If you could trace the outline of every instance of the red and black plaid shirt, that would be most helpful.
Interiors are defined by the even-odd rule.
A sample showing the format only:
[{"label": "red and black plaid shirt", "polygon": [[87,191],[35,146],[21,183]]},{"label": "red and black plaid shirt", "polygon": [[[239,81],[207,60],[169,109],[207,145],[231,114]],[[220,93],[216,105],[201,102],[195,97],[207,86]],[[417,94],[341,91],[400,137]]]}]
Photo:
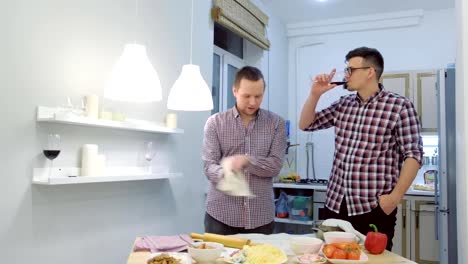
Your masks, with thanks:
[{"label": "red and black plaid shirt", "polygon": [[[274,209],[272,178],[278,175],[282,165],[287,143],[285,121],[277,115],[266,110],[260,109],[257,114],[256,118],[249,123],[248,128],[244,124],[235,106],[225,112],[215,114],[208,119],[205,126],[203,148],[204,171],[210,183],[206,204],[208,214],[219,221],[233,227],[243,227],[247,229],[253,229],[271,223],[274,219]],[[223,177],[220,162],[222,158],[232,156],[238,154],[245,154],[250,156],[250,165],[244,172],[247,181],[251,190],[256,197],[252,198],[230,196],[218,191],[215,186],[219,180]]]},{"label": "red and black plaid shirt", "polygon": [[367,102],[363,102],[356,94],[345,96],[327,108],[316,113],[315,121],[305,130],[311,131],[335,126],[335,148],[333,165],[327,190],[326,207],[339,214],[340,205],[345,197],[347,208],[349,216],[363,214],[369,212],[378,205],[378,196],[391,193],[398,179],[403,162],[408,158],[413,158],[421,164],[423,153],[420,122],[414,106],[410,100],[397,94],[384,90],[381,84],[380,91],[370,98]]}]

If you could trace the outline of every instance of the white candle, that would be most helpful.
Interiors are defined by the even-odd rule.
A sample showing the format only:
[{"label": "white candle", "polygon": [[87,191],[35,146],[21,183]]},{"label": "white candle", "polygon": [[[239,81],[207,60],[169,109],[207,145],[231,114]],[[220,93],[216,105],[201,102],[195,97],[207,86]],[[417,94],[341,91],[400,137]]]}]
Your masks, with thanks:
[{"label": "white candle", "polygon": [[106,171],[106,159],[105,155],[101,154],[100,153],[97,157],[97,168],[96,175],[99,176],[104,176]]},{"label": "white candle", "polygon": [[86,116],[92,118],[98,118],[98,113],[99,113],[98,109],[99,105],[99,98],[97,95],[93,94],[86,96]]},{"label": "white candle", "polygon": [[98,146],[93,144],[84,144],[82,148],[81,176],[94,176],[96,173],[97,164],[98,150]]},{"label": "white candle", "polygon": [[166,127],[173,128],[177,128],[177,115],[174,113],[168,113],[166,116]]}]

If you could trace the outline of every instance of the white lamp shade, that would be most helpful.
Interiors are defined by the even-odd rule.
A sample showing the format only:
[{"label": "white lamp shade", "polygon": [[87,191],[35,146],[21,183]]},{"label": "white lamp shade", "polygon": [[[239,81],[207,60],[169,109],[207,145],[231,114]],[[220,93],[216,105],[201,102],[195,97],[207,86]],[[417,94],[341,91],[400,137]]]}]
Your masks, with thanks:
[{"label": "white lamp shade", "polygon": [[213,102],[210,89],[200,73],[200,69],[198,65],[189,64],[183,66],[181,73],[171,89],[168,99],[167,108],[172,110],[187,111],[205,111],[213,109]]},{"label": "white lamp shade", "polygon": [[111,100],[133,102],[145,102],[162,101],[162,90],[160,80],[158,74],[147,57],[145,46],[137,44],[126,44],[121,56],[114,66],[104,91],[104,97]]}]

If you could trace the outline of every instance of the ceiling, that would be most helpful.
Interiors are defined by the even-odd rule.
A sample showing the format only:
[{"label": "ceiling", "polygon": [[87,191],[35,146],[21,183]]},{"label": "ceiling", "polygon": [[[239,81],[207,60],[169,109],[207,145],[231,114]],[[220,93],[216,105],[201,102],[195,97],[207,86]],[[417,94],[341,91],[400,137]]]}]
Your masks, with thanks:
[{"label": "ceiling", "polygon": [[329,19],[342,17],[357,16],[379,13],[393,12],[416,9],[434,10],[450,8],[454,8],[455,4],[455,0],[328,0],[320,2],[319,0],[261,0],[272,12],[276,16],[280,18],[285,24],[308,21]]}]

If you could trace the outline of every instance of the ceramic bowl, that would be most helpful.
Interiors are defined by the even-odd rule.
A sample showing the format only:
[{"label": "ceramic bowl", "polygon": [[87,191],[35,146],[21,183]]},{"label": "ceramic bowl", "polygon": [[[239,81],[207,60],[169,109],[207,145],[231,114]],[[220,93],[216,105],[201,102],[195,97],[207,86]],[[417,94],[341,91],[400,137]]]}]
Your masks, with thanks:
[{"label": "ceramic bowl", "polygon": [[323,243],[324,242],[320,239],[313,237],[307,237],[303,236],[305,237],[295,237],[290,239],[290,247],[293,252],[297,255],[300,255],[308,253],[312,254],[317,253],[318,253]]},{"label": "ceramic bowl", "polygon": [[[221,255],[224,249],[224,247],[222,244],[214,242],[196,242],[192,243],[198,248],[191,247],[188,248],[188,252],[189,254],[195,261],[200,262],[213,262],[217,260]],[[199,248],[202,244],[204,244],[210,248]]]}]

